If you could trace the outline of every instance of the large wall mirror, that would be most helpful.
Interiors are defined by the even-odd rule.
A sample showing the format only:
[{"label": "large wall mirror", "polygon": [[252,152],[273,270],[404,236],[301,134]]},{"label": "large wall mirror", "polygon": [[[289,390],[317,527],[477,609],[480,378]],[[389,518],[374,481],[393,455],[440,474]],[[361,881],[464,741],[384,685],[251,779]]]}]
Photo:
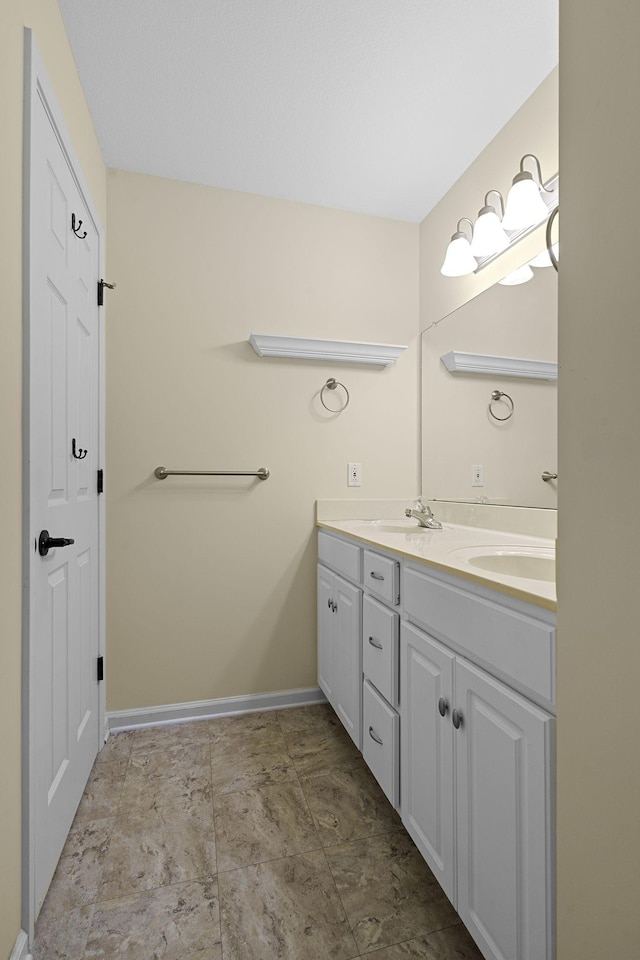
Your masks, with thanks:
[{"label": "large wall mirror", "polygon": [[[557,507],[557,479],[542,480],[543,473],[557,473],[557,380],[449,371],[441,358],[453,352],[557,363],[557,274],[551,267],[535,270],[531,281],[515,286],[495,285],[422,332],[422,408],[423,494],[429,498],[552,508]],[[497,390],[511,397],[514,413],[505,420],[494,419],[489,409],[492,393]],[[497,417],[507,417],[512,405],[503,397],[490,407]],[[475,466],[481,466],[483,486],[476,486]]]}]

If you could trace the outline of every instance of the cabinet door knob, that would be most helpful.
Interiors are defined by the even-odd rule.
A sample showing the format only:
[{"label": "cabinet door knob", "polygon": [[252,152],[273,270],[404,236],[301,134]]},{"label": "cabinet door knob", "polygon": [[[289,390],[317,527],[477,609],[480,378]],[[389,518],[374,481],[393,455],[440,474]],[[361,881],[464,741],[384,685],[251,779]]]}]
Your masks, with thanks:
[{"label": "cabinet door knob", "polygon": [[372,726],[369,726],[369,734],[371,738],[372,739],[377,743],[380,745],[384,745],[382,740],[374,731]]},{"label": "cabinet door knob", "polygon": [[376,580],[380,581],[384,581],[384,577],[383,575],[373,571],[370,572],[370,577]]},{"label": "cabinet door knob", "polygon": [[383,649],[383,645],[380,643],[374,640],[373,636],[369,636],[368,640],[370,645],[375,648],[381,650]]},{"label": "cabinet door knob", "polygon": [[463,719],[462,714],[457,708],[454,708],[452,712],[452,721],[454,726],[456,730],[460,728]]},{"label": "cabinet door knob", "polygon": [[443,698],[440,698],[438,704],[439,713],[443,718],[447,714],[449,705],[447,700]]},{"label": "cabinet door knob", "polygon": [[332,607],[332,603],[331,599],[328,599],[328,604],[327,604],[329,609],[333,608]]}]

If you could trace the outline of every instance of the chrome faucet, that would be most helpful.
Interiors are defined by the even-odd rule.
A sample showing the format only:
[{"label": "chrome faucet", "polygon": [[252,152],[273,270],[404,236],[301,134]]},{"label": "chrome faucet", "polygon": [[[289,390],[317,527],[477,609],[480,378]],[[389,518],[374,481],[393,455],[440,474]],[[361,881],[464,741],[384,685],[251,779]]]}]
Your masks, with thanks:
[{"label": "chrome faucet", "polygon": [[424,498],[420,496],[413,505],[413,509],[409,508],[405,508],[405,516],[413,518],[417,520],[420,526],[432,529],[442,529],[442,524],[434,516],[430,507]]}]

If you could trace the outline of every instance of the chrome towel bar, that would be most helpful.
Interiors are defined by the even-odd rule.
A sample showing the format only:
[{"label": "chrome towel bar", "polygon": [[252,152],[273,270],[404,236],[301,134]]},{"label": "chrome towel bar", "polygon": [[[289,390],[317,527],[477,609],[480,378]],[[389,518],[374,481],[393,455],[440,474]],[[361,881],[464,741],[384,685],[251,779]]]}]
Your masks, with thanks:
[{"label": "chrome towel bar", "polygon": [[171,475],[192,476],[250,476],[257,477],[262,480],[268,479],[270,475],[269,469],[262,467],[255,471],[205,471],[183,470],[170,470],[163,466],[158,466],[154,472],[157,479],[162,480]]}]

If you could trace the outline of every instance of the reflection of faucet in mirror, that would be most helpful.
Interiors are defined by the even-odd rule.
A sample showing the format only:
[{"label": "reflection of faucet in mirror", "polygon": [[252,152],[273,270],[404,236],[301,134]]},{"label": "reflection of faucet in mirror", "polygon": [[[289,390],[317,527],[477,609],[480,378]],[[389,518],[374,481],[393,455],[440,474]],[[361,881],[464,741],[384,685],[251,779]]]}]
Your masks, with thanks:
[{"label": "reflection of faucet in mirror", "polygon": [[417,520],[420,526],[432,529],[442,529],[442,523],[435,518],[431,509],[423,497],[419,497],[415,502],[412,508],[405,508],[405,515]]}]

